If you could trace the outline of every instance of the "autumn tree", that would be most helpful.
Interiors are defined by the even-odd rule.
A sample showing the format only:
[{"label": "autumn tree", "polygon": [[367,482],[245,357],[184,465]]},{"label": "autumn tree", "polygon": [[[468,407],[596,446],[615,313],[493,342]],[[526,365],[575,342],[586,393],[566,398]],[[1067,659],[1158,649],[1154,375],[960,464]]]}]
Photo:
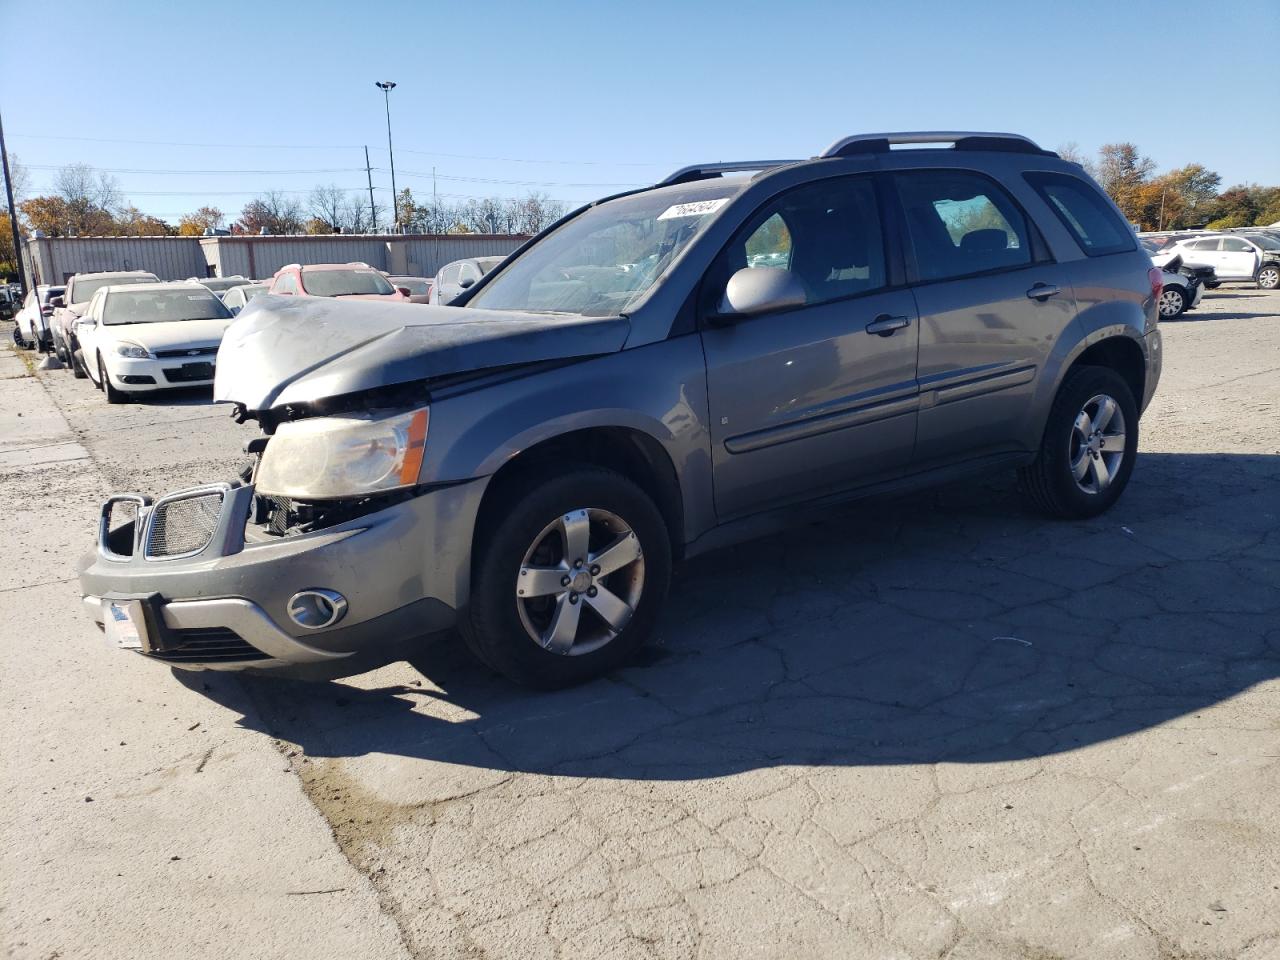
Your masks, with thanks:
[{"label": "autumn tree", "polygon": [[219,208],[211,206],[202,206],[193,212],[183,215],[179,222],[178,234],[182,236],[203,236],[208,229],[222,229],[225,224],[225,216]]},{"label": "autumn tree", "polygon": [[146,214],[130,203],[122,208],[116,216],[114,233],[123,236],[172,236],[175,232],[173,227],[162,219]]},{"label": "autumn tree", "polygon": [[1139,190],[1150,177],[1155,168],[1154,161],[1140,154],[1137,147],[1131,143],[1106,144],[1100,148],[1095,177],[1129,220],[1136,221],[1140,212],[1140,201]]}]

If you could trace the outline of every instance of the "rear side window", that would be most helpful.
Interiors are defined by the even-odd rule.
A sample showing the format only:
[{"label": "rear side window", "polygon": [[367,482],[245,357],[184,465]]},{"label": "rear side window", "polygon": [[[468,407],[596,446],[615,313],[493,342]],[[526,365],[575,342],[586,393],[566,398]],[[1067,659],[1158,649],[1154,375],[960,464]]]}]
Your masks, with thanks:
[{"label": "rear side window", "polygon": [[961,171],[940,170],[900,173],[895,176],[921,280],[940,280],[1028,266],[1032,261],[1030,234],[1025,217],[1009,195],[993,181],[982,175]]},{"label": "rear side window", "polygon": [[1122,220],[1093,186],[1073,176],[1051,173],[1028,173],[1023,176],[1037,191],[1045,202],[1069,231],[1085,253],[1092,257],[1132,251],[1135,247],[1134,235],[1126,222]]}]

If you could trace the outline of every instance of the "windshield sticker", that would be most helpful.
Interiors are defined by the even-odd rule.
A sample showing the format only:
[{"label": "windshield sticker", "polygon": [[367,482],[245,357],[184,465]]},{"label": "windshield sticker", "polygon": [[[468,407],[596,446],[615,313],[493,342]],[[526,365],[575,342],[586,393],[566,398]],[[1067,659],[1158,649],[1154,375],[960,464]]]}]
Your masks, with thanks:
[{"label": "windshield sticker", "polygon": [[716,212],[728,202],[730,198],[724,197],[710,200],[691,202],[673,205],[656,218],[659,221],[678,218],[691,217],[699,217]]},{"label": "windshield sticker", "polygon": [[206,294],[204,295],[188,295],[187,298],[190,301],[201,301],[214,299],[213,294]]}]

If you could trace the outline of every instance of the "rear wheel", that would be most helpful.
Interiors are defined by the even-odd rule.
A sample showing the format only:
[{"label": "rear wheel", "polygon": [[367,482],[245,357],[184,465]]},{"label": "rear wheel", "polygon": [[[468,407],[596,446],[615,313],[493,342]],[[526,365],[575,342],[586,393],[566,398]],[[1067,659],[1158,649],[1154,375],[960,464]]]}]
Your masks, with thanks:
[{"label": "rear wheel", "polygon": [[1113,505],[1126,487],[1135,462],[1138,439],[1138,407],[1125,380],[1109,368],[1084,366],[1069,373],[1052,405],[1039,453],[1033,463],[1019,471],[1020,485],[1033,503],[1048,515],[1066,519],[1081,519],[1098,515]]},{"label": "rear wheel", "polygon": [[468,645],[480,660],[517,682],[551,689],[580,683],[600,675],[627,661],[651,632],[665,598],[670,577],[671,547],[665,522],[653,501],[634,483],[613,471],[585,466],[539,477],[506,490],[492,515],[499,518],[478,533],[470,603],[460,625]]},{"label": "rear wheel", "polygon": [[100,354],[97,359],[97,367],[100,382],[99,386],[105,393],[108,404],[117,404],[127,402],[129,398],[127,393],[116,389],[110,382],[102,359]]},{"label": "rear wheel", "polygon": [[1258,274],[1257,284],[1260,289],[1272,290],[1280,286],[1280,266],[1272,264],[1263,267]]},{"label": "rear wheel", "polygon": [[1187,299],[1182,289],[1175,287],[1166,287],[1161,293],[1158,306],[1160,318],[1166,320],[1175,318],[1184,313],[1187,307]]}]

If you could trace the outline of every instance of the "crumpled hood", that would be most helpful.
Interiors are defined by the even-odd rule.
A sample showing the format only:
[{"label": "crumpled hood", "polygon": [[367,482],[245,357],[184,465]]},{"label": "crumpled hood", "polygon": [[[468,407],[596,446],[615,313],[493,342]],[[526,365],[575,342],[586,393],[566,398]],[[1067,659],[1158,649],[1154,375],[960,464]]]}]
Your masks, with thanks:
[{"label": "crumpled hood", "polygon": [[627,319],[528,314],[449,307],[261,295],[240,313],[226,332],[217,356],[214,401],[241,403],[250,410],[264,410],[290,403],[302,403],[379,387],[495,367],[616,352],[623,347],[630,329]]}]

